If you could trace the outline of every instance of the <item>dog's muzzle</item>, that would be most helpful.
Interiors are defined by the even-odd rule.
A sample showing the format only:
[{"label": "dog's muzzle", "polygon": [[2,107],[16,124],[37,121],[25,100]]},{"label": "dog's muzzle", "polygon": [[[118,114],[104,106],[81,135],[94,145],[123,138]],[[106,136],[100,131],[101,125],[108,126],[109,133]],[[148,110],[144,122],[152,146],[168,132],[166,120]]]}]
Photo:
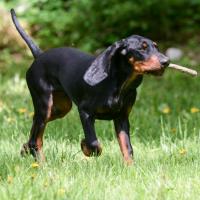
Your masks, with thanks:
[{"label": "dog's muzzle", "polygon": [[157,56],[161,65],[161,67],[162,67],[166,68],[170,63],[170,59],[166,56],[160,53],[157,55]]},{"label": "dog's muzzle", "polygon": [[134,72],[138,74],[147,74],[158,75],[158,76],[163,74],[165,69],[169,64],[169,60],[168,57],[167,57],[162,54],[156,54],[158,55],[153,55],[148,58],[147,60],[143,61],[135,61],[135,60],[132,56],[129,60],[129,62],[133,67]]}]

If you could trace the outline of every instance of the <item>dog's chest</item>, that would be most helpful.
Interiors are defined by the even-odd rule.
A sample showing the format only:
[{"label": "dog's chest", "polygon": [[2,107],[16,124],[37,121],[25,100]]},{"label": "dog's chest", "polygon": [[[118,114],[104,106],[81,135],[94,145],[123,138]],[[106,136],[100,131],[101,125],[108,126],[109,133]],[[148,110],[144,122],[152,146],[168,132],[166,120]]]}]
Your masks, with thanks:
[{"label": "dog's chest", "polygon": [[102,119],[111,120],[117,117],[121,114],[129,114],[130,111],[135,101],[136,95],[137,94],[136,89],[140,84],[142,80],[142,76],[134,77],[131,76],[120,84],[111,80],[110,80],[109,84],[105,84],[105,87],[99,88],[95,88],[93,91],[92,95],[87,93],[81,100],[81,101],[77,103],[78,107],[98,119]]},{"label": "dog's chest", "polygon": [[128,113],[134,103],[136,95],[136,90],[132,89],[132,90],[123,91],[123,93],[119,93],[111,95],[106,99],[105,100],[103,104],[103,102],[101,103],[97,106],[95,106],[95,115],[97,118],[104,119],[112,119],[119,115],[121,113]]}]

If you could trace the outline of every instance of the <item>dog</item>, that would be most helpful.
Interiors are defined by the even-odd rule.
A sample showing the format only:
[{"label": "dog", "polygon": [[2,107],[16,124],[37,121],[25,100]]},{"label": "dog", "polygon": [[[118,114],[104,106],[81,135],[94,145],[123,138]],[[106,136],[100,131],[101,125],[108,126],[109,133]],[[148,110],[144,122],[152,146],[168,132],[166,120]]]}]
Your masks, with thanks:
[{"label": "dog", "polygon": [[19,23],[16,16],[14,9],[11,9],[11,16],[16,28],[21,36],[27,44],[33,54],[34,60],[26,74],[26,80],[33,101],[34,111],[33,122],[28,142],[23,145],[21,153],[23,155],[30,153],[37,159],[42,160],[46,159],[42,151],[44,131],[47,123],[56,119],[64,117],[70,110],[72,106],[72,101],[77,106],[81,121],[85,137],[81,142],[81,149],[86,156],[99,156],[102,151],[101,145],[96,136],[94,124],[96,119],[105,120],[113,120],[116,134],[124,160],[128,163],[132,163],[133,159],[133,149],[130,140],[129,114],[136,99],[137,91],[137,87],[141,84],[144,74],[162,75],[165,69],[169,64],[169,58],[159,52],[157,44],[149,39],[138,35],[134,35],[116,42],[110,46],[98,56],[89,55],[74,48],[64,47],[51,49],[44,52],[37,46],[25,32]]}]

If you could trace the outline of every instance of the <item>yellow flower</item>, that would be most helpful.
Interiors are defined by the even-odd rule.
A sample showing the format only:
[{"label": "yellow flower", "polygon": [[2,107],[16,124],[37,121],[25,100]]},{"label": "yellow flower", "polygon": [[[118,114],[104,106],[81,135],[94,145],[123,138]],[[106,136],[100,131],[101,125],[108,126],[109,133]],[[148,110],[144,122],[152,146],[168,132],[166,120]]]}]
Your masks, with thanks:
[{"label": "yellow flower", "polygon": [[45,181],[43,185],[45,186],[43,187],[48,187],[49,185],[48,181]]},{"label": "yellow flower", "polygon": [[19,165],[15,166],[15,172],[19,172],[20,171],[20,167],[18,166]]},{"label": "yellow flower", "polygon": [[195,113],[200,112],[200,109],[195,107],[192,107],[190,110],[191,113]]},{"label": "yellow flower", "polygon": [[34,112],[30,112],[28,115],[30,118],[34,116]]},{"label": "yellow flower", "polygon": [[7,181],[10,185],[13,181],[13,177],[12,176],[8,176],[7,179]]},{"label": "yellow flower", "polygon": [[185,155],[187,153],[186,149],[183,148],[179,150],[179,152],[181,155]]},{"label": "yellow flower", "polygon": [[162,110],[162,113],[167,114],[168,114],[172,111],[171,110],[168,106],[166,108],[165,106]]},{"label": "yellow flower", "polygon": [[39,166],[40,165],[36,162],[35,162],[31,164],[31,167],[34,168],[38,168]]},{"label": "yellow flower", "polygon": [[57,194],[61,196],[64,195],[65,191],[64,188],[59,188],[61,189],[58,189],[57,193],[59,193]]},{"label": "yellow flower", "polygon": [[27,112],[27,109],[25,108],[19,108],[18,111],[20,114],[23,114]]},{"label": "yellow flower", "polygon": [[172,133],[176,133],[177,129],[176,128],[172,128],[171,131]]},{"label": "yellow flower", "polygon": [[6,121],[9,123],[14,122],[16,120],[14,118],[8,117],[7,116]]},{"label": "yellow flower", "polygon": [[3,111],[4,107],[4,105],[2,101],[0,101],[0,112]]},{"label": "yellow flower", "polygon": [[32,181],[33,180],[35,179],[37,175],[36,174],[32,174],[31,177]]}]

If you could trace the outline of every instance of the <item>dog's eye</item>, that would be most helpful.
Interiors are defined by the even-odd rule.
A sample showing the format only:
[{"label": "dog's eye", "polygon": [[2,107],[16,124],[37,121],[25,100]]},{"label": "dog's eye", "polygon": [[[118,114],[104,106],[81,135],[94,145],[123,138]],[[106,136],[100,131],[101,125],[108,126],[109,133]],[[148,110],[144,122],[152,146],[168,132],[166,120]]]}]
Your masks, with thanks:
[{"label": "dog's eye", "polygon": [[141,51],[145,51],[146,50],[148,46],[146,42],[143,42],[140,48],[138,49]]},{"label": "dog's eye", "polygon": [[145,50],[148,46],[146,42],[143,42],[142,45],[142,49]]}]

